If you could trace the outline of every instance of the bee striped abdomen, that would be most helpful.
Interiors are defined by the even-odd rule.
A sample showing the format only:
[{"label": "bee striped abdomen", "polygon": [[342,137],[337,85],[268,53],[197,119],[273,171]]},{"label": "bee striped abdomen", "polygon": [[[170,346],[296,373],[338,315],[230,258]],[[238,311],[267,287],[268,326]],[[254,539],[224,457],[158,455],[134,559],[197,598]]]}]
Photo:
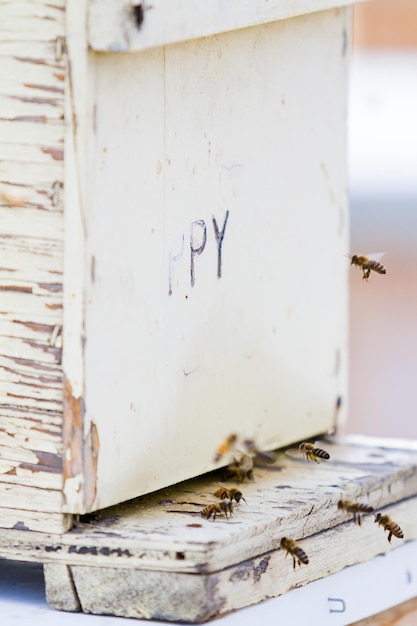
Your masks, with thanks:
[{"label": "bee striped abdomen", "polygon": [[324,460],[328,460],[331,458],[330,457],[329,453],[322,449],[318,448],[314,448],[311,452],[311,453],[313,457],[317,457]]},{"label": "bee striped abdomen", "polygon": [[404,538],[403,532],[399,525],[395,522],[387,515],[381,515],[381,513],[377,513],[375,516],[375,522],[377,522],[379,526],[382,526],[384,530],[389,532],[388,536],[388,540],[391,544],[392,535],[398,538]]},{"label": "bee striped abdomen", "polygon": [[367,504],[359,503],[349,500],[340,500],[338,503],[338,509],[343,510],[348,513],[353,513],[353,520],[355,524],[361,525],[361,514],[370,513],[374,511],[373,507]]},{"label": "bee striped abdomen", "polygon": [[356,254],[351,257],[351,265],[355,265],[357,267],[362,269],[363,273],[363,280],[368,280],[371,272],[371,270],[377,273],[382,274],[386,274],[386,270],[384,266],[380,262],[375,259],[362,255],[356,255]]},{"label": "bee striped abdomen", "polygon": [[309,560],[306,554],[301,548],[297,546],[294,550],[294,555],[298,560],[299,566],[302,562],[304,564],[308,564]]},{"label": "bee striped abdomen", "polygon": [[369,268],[376,272],[380,274],[386,274],[386,270],[384,266],[380,263],[375,261],[370,260],[368,264]]},{"label": "bee striped abdomen", "polygon": [[229,500],[222,500],[217,503],[210,504],[204,508],[201,512],[202,516],[206,517],[206,519],[210,519],[211,516],[213,516],[213,520],[215,520],[217,515],[223,514],[227,517],[233,515],[233,503]]},{"label": "bee striped abdomen", "polygon": [[293,569],[295,569],[297,562],[300,567],[302,563],[308,565],[309,561],[308,557],[302,548],[299,547],[295,540],[286,537],[282,537],[280,544],[282,549],[286,551],[287,555],[290,554],[293,558]]}]

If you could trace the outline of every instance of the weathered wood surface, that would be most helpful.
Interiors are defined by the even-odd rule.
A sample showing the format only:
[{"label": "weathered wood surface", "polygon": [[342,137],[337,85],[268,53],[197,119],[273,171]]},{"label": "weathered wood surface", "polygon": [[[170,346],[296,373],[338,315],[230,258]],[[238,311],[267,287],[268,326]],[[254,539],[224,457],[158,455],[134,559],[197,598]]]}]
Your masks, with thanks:
[{"label": "weathered wood surface", "polygon": [[[241,0],[231,3],[213,2],[209,0],[203,3],[192,0],[154,0],[150,3],[130,0],[89,0],[89,44],[94,51],[124,52],[142,50],[147,48],[185,41],[247,27],[290,18],[308,13],[341,7],[351,4],[356,0],[283,0],[271,3],[266,0]],[[143,10],[139,13],[132,8],[139,5]]]},{"label": "weathered wood surface", "polygon": [[[65,188],[66,282],[65,286],[64,363],[67,408],[64,435],[65,512],[78,514],[98,510],[214,469],[214,450],[231,431],[257,438],[260,446],[276,447],[333,428],[346,412],[335,410],[337,398],[347,394],[347,335],[348,211],[346,191],[346,116],[350,10],[335,9],[128,55],[87,53],[81,0],[67,1],[70,78],[68,89],[68,128],[65,165],[69,182]],[[214,221],[224,236],[220,256]]]},{"label": "weathered wood surface", "polygon": [[62,434],[63,406],[61,354],[62,349],[63,217],[62,194],[63,178],[64,118],[63,102],[65,69],[61,43],[64,35],[65,1],[59,0],[51,4],[43,0],[0,2],[0,189],[0,491],[1,497],[0,526],[59,532],[67,527],[67,519],[62,514]]},{"label": "weathered wood surface", "polygon": [[[95,567],[91,565],[70,565],[66,574],[66,586],[58,576],[61,565],[49,564],[45,576],[48,602],[54,607],[64,610],[73,610],[78,600],[82,611],[97,614],[108,614],[146,619],[158,619],[172,621],[201,622],[258,603],[339,571],[344,567],[371,559],[392,549],[383,532],[375,527],[371,518],[360,528],[349,522],[304,539],[300,544],[309,557],[310,563],[293,571],[291,556],[287,559],[281,549],[276,549],[219,571],[200,575],[176,572],[150,571],[120,567]],[[417,508],[417,497],[389,507],[389,513],[401,522],[410,538],[417,539],[417,524],[415,519],[406,524],[407,520]]]},{"label": "weathered wood surface", "polygon": [[[48,600],[52,605],[65,610],[75,610],[78,604],[87,612],[171,620],[202,621],[286,592],[290,589],[336,572],[349,565],[365,561],[417,537],[417,447],[406,450],[368,445],[353,446],[347,440],[339,443],[322,443],[331,455],[330,462],[317,464],[280,455],[274,465],[255,469],[255,481],[239,485],[247,501],[236,505],[232,519],[219,517],[214,521],[201,517],[203,507],[216,500],[213,496],[220,473],[207,475],[83,518],[73,530],[60,536],[7,530],[0,535],[0,557],[39,561],[48,565],[45,569]],[[391,516],[403,529],[405,540],[393,538],[390,545],[384,531],[376,525],[372,514],[364,516],[361,527],[336,507],[339,498],[348,498],[367,503]],[[309,565],[293,570],[291,558],[286,558],[279,546],[282,535],[297,539],[310,560]]]}]

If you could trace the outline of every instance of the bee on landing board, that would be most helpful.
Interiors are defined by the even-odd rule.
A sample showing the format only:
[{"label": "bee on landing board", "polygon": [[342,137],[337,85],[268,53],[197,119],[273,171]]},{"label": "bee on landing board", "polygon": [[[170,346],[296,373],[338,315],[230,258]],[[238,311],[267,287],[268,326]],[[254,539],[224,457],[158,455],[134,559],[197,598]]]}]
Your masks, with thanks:
[{"label": "bee on landing board", "polygon": [[378,523],[378,526],[382,526],[384,530],[389,532],[388,536],[388,540],[391,544],[392,535],[398,538],[404,538],[403,532],[399,525],[395,522],[387,515],[383,515],[380,513],[375,514],[375,523]]},{"label": "bee on landing board", "polygon": [[347,513],[353,513],[353,520],[355,524],[361,525],[361,515],[366,513],[370,513],[374,511],[373,507],[368,505],[352,501],[353,500],[340,500],[338,503],[338,509],[346,512]]},{"label": "bee on landing board", "polygon": [[246,501],[241,491],[236,488],[229,488],[221,483],[218,483],[220,488],[214,492],[214,496],[219,498],[221,500],[228,499],[231,501],[235,500],[237,504],[242,499],[246,504]]},{"label": "bee on landing board", "polygon": [[274,463],[276,460],[276,456],[275,452],[262,450],[258,448],[254,439],[247,439],[243,441],[243,445],[245,446],[246,450],[249,454],[253,455],[253,459],[255,464],[269,463]]},{"label": "bee on landing board", "polygon": [[295,457],[304,456],[309,461],[315,461],[317,464],[321,461],[326,461],[330,459],[330,456],[328,452],[316,446],[317,445],[312,443],[306,442],[302,442],[298,448],[292,448],[285,451],[288,456]]},{"label": "bee on landing board", "polygon": [[367,256],[354,254],[351,258],[351,264],[363,270],[363,275],[362,279],[368,281],[371,271],[373,271],[379,274],[386,274],[386,270],[384,266],[378,261],[383,255],[385,253],[375,253]]},{"label": "bee on landing board", "polygon": [[230,475],[235,477],[238,482],[242,482],[246,478],[249,480],[253,480],[253,459],[249,454],[243,453],[237,458],[234,458],[234,462],[228,466],[228,471]]},{"label": "bee on landing board", "polygon": [[222,500],[217,503],[210,504],[204,508],[201,512],[202,516],[208,519],[212,516],[214,521],[217,515],[221,515],[224,514],[226,518],[230,517],[233,513],[233,504],[231,500]]},{"label": "bee on landing board", "polygon": [[293,558],[293,569],[295,569],[297,562],[300,567],[302,563],[304,564],[308,564],[309,560],[306,554],[298,545],[295,540],[291,539],[292,538],[282,537],[280,544],[282,549],[286,551],[286,557],[289,553]]},{"label": "bee on landing board", "polygon": [[214,462],[218,462],[226,454],[233,451],[235,447],[238,438],[236,434],[232,433],[226,438],[222,444],[217,448],[214,459]]}]

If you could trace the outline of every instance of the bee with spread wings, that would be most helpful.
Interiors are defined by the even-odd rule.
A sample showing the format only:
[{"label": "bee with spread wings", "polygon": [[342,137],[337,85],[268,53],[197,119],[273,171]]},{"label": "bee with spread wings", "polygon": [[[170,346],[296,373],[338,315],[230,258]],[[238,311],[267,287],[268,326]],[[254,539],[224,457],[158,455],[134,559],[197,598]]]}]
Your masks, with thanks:
[{"label": "bee with spread wings", "polygon": [[386,270],[384,266],[379,262],[384,255],[384,253],[374,253],[366,255],[359,255],[355,254],[350,257],[351,261],[351,264],[363,270],[363,275],[362,279],[368,281],[371,271],[373,271],[379,274],[386,274]]},{"label": "bee with spread wings", "polygon": [[308,461],[315,461],[316,463],[320,463],[320,461],[326,461],[330,459],[330,456],[328,452],[318,446],[319,442],[312,443],[308,442],[303,442],[296,448],[291,448],[286,450],[285,452],[288,456],[297,458],[304,457]]}]

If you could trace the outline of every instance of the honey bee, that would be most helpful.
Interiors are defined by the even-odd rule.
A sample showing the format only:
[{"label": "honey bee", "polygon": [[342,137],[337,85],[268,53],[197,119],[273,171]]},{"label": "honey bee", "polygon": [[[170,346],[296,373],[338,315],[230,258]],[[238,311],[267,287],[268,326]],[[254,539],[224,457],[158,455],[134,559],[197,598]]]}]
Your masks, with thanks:
[{"label": "honey bee", "polygon": [[242,442],[249,454],[253,455],[254,464],[259,463],[274,463],[276,459],[275,453],[271,451],[266,451],[259,449],[253,439],[247,439]]},{"label": "honey bee", "polygon": [[361,525],[361,515],[366,513],[370,513],[374,511],[373,507],[368,505],[352,501],[353,500],[340,500],[338,503],[338,509],[346,512],[347,513],[353,513],[353,520],[355,524]]},{"label": "honey bee", "polygon": [[226,518],[232,516],[233,512],[233,504],[231,500],[222,500],[219,502],[210,504],[203,509],[200,513],[208,520],[212,515],[214,521],[217,515],[225,514]]},{"label": "honey bee", "polygon": [[392,535],[398,538],[403,538],[404,536],[402,530],[399,525],[392,520],[388,515],[383,515],[380,513],[375,514],[375,523],[378,523],[378,527],[382,525],[385,531],[389,531],[388,540],[391,544]]},{"label": "honey bee", "polygon": [[359,268],[363,270],[363,280],[368,280],[371,270],[377,273],[382,274],[386,274],[386,270],[384,266],[380,262],[379,264],[379,260],[383,255],[383,253],[378,253],[367,256],[354,254],[351,258],[351,265],[354,265]]},{"label": "honey bee", "polygon": [[296,448],[289,449],[285,451],[287,455],[292,456],[298,456],[303,455],[309,461],[314,461],[317,463],[321,462],[318,460],[326,461],[330,459],[329,453],[313,444],[307,442],[303,442]]},{"label": "honey bee", "polygon": [[233,450],[237,441],[237,434],[233,433],[228,436],[222,444],[217,448],[214,459],[214,462],[218,462],[224,455]]},{"label": "honey bee", "polygon": [[217,483],[221,486],[215,493],[214,491],[214,496],[219,498],[221,500],[228,499],[231,501],[235,500],[237,504],[242,499],[246,504],[246,501],[241,491],[236,488],[229,488],[221,483]]},{"label": "honey bee", "polygon": [[236,478],[238,482],[242,481],[246,478],[249,480],[253,480],[253,461],[252,457],[248,454],[242,453],[238,459],[234,457],[234,462],[228,466],[228,470],[230,474]]},{"label": "honey bee", "polygon": [[295,569],[297,562],[300,567],[302,563],[307,565],[309,562],[308,556],[306,554],[298,545],[294,539],[283,537],[280,543],[282,549],[286,551],[286,557],[289,553],[293,558],[293,569]]}]

